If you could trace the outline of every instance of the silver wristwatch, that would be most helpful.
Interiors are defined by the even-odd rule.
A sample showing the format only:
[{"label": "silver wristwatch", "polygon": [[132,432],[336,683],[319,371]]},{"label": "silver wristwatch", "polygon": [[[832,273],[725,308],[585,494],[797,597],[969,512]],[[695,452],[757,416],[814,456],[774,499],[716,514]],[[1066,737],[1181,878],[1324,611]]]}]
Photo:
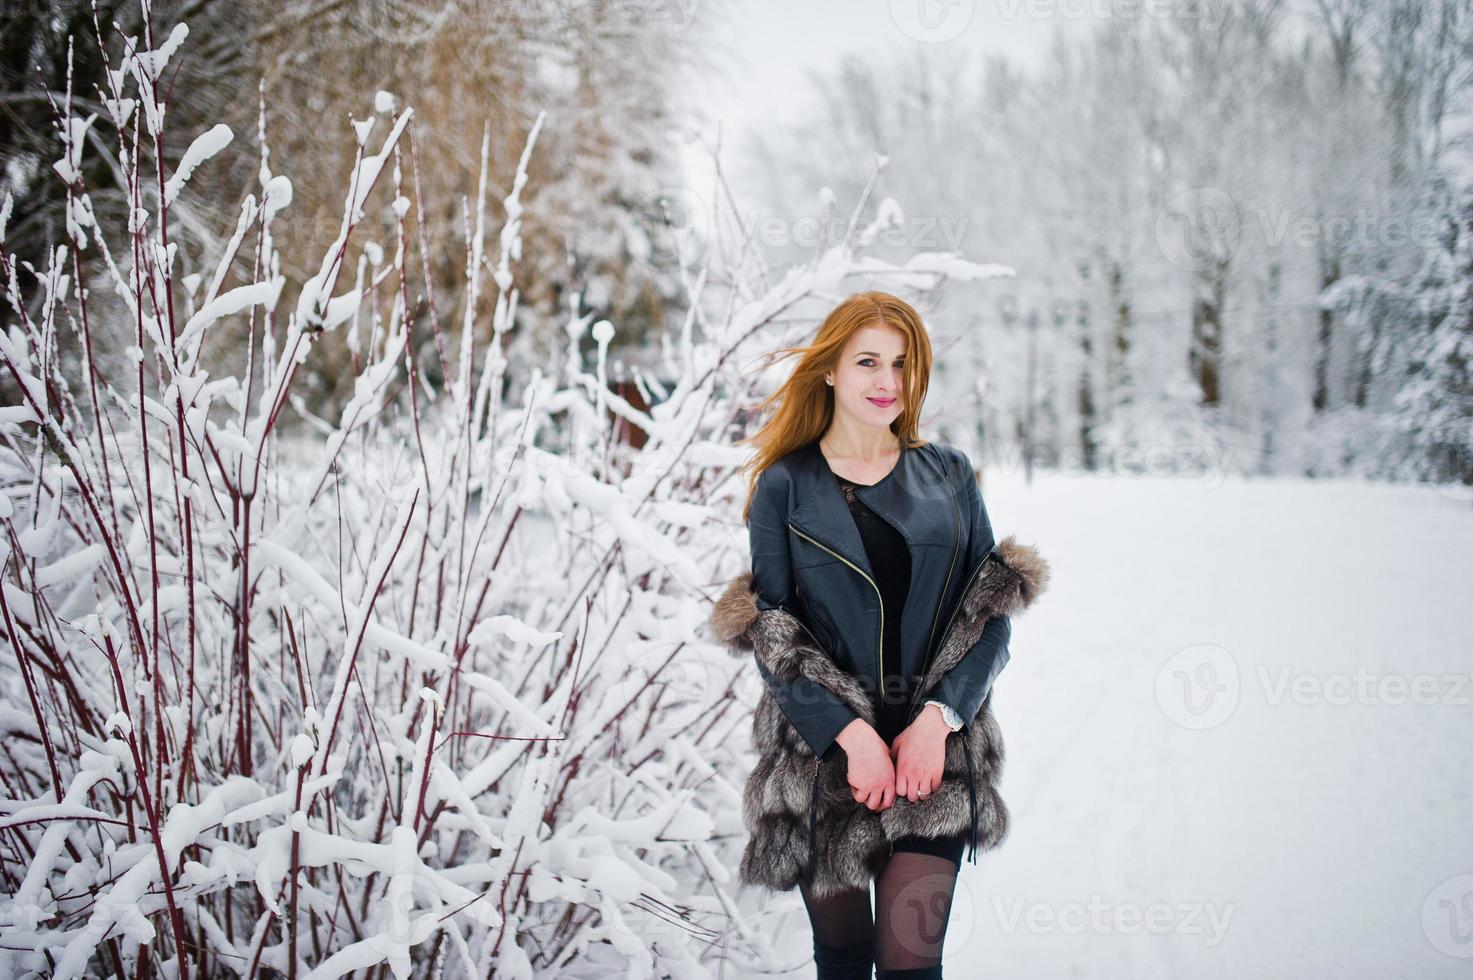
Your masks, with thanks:
[{"label": "silver wristwatch", "polygon": [[925,704],[933,704],[938,706],[949,729],[953,732],[960,730],[963,726],[963,720],[959,714],[950,706],[938,700],[928,700]]}]

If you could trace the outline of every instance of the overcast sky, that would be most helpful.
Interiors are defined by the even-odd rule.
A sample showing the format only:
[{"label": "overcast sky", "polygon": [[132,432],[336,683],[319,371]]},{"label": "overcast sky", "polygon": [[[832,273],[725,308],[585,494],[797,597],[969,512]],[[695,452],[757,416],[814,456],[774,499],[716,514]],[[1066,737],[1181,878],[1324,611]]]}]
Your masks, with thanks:
[{"label": "overcast sky", "polygon": [[[1005,52],[1025,66],[1040,60],[1055,29],[1071,35],[1087,29],[1099,0],[662,0],[676,17],[701,17],[703,5],[720,2],[723,27],[716,40],[723,48],[716,71],[699,75],[694,93],[714,116],[725,120],[725,145],[730,147],[745,127],[792,118],[808,91],[807,69],[830,69],[843,55],[909,48],[925,51],[958,48],[971,52]],[[705,135],[714,133],[714,125],[707,125]]]},{"label": "overcast sky", "polygon": [[[704,16],[720,21],[716,70],[697,75],[691,92],[715,119],[722,119],[726,159],[748,126],[794,118],[809,96],[807,70],[832,68],[844,54],[906,49],[1005,53],[1021,66],[1032,67],[1041,62],[1055,33],[1074,41],[1115,10],[1122,16],[1159,17],[1190,10],[1209,18],[1221,15],[1222,6],[1235,0],[625,0],[687,23]],[[1287,0],[1280,12],[1284,27],[1292,31],[1321,30],[1312,0]],[[684,156],[690,176],[709,174],[709,159],[693,144]],[[707,140],[715,135],[714,121],[702,129]]]}]

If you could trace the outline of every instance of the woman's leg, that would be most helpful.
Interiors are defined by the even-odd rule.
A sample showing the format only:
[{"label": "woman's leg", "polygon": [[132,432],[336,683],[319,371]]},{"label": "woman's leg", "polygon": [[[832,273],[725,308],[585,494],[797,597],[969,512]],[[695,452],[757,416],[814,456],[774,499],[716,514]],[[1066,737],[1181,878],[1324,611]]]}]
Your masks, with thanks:
[{"label": "woman's leg", "polygon": [[871,980],[874,963],[875,939],[870,888],[853,889],[816,899],[809,892],[805,883],[800,882],[799,886],[813,929],[815,960],[818,980]]},{"label": "woman's leg", "polygon": [[876,944],[878,980],[933,980],[941,977],[942,950],[961,856],[961,839],[943,841],[923,841],[915,839],[899,842],[876,879]]}]

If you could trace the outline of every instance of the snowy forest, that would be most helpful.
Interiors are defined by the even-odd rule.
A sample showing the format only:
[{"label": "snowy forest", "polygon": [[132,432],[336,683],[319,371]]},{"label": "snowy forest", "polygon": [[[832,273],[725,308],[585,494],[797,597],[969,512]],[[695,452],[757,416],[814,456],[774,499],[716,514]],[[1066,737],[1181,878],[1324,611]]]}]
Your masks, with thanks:
[{"label": "snowy forest", "polygon": [[1041,70],[1023,71],[1004,56],[968,60],[944,47],[898,53],[888,62],[854,56],[816,80],[800,125],[759,133],[750,164],[771,190],[765,214],[809,214],[819,187],[851,202],[864,187],[874,152],[890,156],[882,185],[905,206],[905,226],[885,239],[895,255],[950,246],[1015,270],[1007,284],[949,291],[938,317],[953,345],[955,407],[946,414],[992,462],[1087,472],[1190,472],[1195,468],[1248,475],[1347,475],[1468,485],[1473,478],[1469,353],[1473,163],[1470,159],[1469,5],[1455,2],[1324,0],[1302,5],[1254,2],[1190,5],[1200,16],[1102,18],[1088,44],[1054,44]]},{"label": "snowy forest", "polygon": [[[925,312],[937,351],[926,433],[962,445],[1001,488],[1011,476],[1254,477],[1407,487],[1456,505],[1440,583],[1467,581],[1453,554],[1473,492],[1473,0],[1261,0],[1182,5],[1177,15],[1100,18],[1029,63],[896,35],[892,53],[814,70],[791,119],[749,132],[722,130],[691,79],[726,70],[729,5],[631,0],[228,2],[221,0],[20,0],[0,8],[0,976],[720,977],[804,969],[776,937],[786,909],[737,888],[742,781],[759,678],[704,632],[711,599],[747,561],[741,439],[778,373],[761,355],[803,341],[838,298],[865,287],[896,291]],[[1184,961],[1126,961],[1117,975],[1170,976]],[[1193,976],[1240,975],[1251,956]],[[1020,489],[994,511],[1024,515]]]}]

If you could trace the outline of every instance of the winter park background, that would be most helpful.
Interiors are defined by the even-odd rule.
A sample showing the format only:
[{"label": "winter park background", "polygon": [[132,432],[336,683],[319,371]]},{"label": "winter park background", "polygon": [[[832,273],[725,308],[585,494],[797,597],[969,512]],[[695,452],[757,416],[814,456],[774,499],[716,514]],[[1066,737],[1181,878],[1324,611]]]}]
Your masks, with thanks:
[{"label": "winter park background", "polygon": [[893,290],[923,310],[938,354],[923,432],[973,457],[995,528],[1039,547],[1054,571],[1049,597],[1017,621],[993,702],[1009,750],[1002,784],[1014,830],[959,879],[945,959],[956,977],[1466,977],[1473,958],[1473,646],[1467,612],[1473,540],[1473,0],[1252,0],[1199,3],[601,0],[268,2],[15,0],[0,11],[0,977],[811,977],[811,937],[798,895],[755,894],[735,886],[756,674],[705,634],[710,601],[747,562],[738,440],[785,367],[760,355],[805,340],[837,299],[864,288]]}]

